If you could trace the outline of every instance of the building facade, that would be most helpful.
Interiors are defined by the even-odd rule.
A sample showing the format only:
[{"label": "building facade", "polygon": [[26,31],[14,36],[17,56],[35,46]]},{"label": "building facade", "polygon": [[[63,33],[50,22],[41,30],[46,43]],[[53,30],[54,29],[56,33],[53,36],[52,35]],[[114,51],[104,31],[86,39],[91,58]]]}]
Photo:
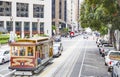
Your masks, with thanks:
[{"label": "building facade", "polygon": [[0,0],[0,27],[4,27],[8,32],[12,31],[18,35],[20,35],[23,39],[26,36],[31,37],[36,34],[44,34],[50,36],[52,35],[51,28],[51,21],[52,23],[51,14],[51,0]]},{"label": "building facade", "polygon": [[60,31],[60,30],[64,28],[66,28],[66,23],[67,17],[66,19],[67,15],[67,12],[66,7],[67,9],[66,2],[68,0],[52,0],[52,25],[56,26],[58,35]]},{"label": "building facade", "polygon": [[67,25],[70,30],[76,32],[74,31],[78,31],[80,26],[79,23],[80,9],[80,4],[82,0],[67,0]]}]

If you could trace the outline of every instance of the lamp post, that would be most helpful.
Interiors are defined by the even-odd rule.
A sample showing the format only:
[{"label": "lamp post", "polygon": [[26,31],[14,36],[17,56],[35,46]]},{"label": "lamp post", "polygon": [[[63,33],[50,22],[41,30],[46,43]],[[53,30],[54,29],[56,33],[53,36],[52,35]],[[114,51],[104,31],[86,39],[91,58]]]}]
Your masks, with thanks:
[{"label": "lamp post", "polygon": [[37,28],[38,31],[38,34],[40,34],[40,28],[39,19],[37,19],[38,25],[37,23],[38,27],[37,26],[38,30]]},{"label": "lamp post", "polygon": [[[12,28],[12,23],[13,17],[11,15],[10,20],[10,25]],[[11,29],[11,28],[10,27],[10,29]],[[13,29],[12,30],[13,32]]]}]

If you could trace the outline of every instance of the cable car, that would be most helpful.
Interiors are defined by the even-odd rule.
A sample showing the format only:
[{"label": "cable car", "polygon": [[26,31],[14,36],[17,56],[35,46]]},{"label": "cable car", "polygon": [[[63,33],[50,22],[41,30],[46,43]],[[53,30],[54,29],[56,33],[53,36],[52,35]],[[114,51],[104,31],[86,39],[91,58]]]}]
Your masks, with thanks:
[{"label": "cable car", "polygon": [[18,75],[32,75],[33,73],[37,73],[45,67],[45,63],[46,64],[50,61],[52,60],[53,54],[53,41],[47,37],[35,37],[33,38],[23,39],[16,41],[18,42],[13,42],[9,44],[11,49],[10,50],[10,64],[9,69],[15,70],[17,71],[13,74]]}]

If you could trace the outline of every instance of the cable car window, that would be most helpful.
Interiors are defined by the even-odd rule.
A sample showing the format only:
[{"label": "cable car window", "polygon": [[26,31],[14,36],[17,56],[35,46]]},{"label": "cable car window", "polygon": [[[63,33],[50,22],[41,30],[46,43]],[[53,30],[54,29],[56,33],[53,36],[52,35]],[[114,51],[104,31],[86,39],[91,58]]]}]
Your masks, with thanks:
[{"label": "cable car window", "polygon": [[12,54],[13,56],[17,56],[18,54],[18,47],[14,46],[12,48]]},{"label": "cable car window", "polygon": [[33,47],[28,47],[28,56],[33,56]]},{"label": "cable car window", "polygon": [[26,51],[25,47],[20,47],[20,56],[25,56],[25,51]]}]

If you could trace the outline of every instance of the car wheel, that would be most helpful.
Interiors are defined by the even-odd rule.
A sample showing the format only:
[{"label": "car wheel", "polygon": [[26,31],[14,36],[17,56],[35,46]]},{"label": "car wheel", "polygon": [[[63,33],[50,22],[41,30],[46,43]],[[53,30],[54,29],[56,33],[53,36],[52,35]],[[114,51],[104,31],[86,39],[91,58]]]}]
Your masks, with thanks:
[{"label": "car wheel", "polygon": [[112,72],[112,69],[110,68],[108,68],[108,72]]},{"label": "car wheel", "polygon": [[105,63],[105,66],[107,66],[107,63]]},{"label": "car wheel", "polygon": [[102,58],[103,57],[106,55],[102,54]]}]

